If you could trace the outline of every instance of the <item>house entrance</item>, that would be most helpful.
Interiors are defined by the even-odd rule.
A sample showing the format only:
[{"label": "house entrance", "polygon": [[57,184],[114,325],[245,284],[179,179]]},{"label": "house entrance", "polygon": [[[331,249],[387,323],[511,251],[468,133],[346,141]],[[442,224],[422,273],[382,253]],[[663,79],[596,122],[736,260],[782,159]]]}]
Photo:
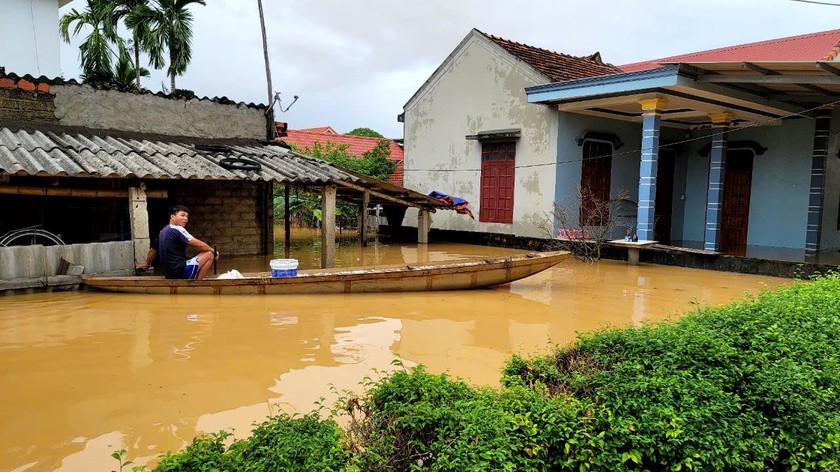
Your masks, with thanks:
[{"label": "house entrance", "polygon": [[746,252],[752,175],[754,153],[749,150],[729,150],[727,156],[724,177],[723,196],[721,222],[720,250],[724,253],[743,256]]},{"label": "house entrance", "polygon": [[675,160],[676,154],[674,150],[660,147],[657,165],[655,213],[654,239],[660,243],[665,244],[670,244],[671,240],[672,212]]}]

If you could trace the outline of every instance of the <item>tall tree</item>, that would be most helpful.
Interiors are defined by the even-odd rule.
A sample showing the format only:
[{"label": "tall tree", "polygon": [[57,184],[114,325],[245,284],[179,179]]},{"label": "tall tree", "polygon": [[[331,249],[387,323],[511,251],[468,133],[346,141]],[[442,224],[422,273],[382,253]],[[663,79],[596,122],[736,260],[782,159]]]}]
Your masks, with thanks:
[{"label": "tall tree", "polygon": [[74,8],[60,19],[60,35],[65,42],[70,43],[71,31],[73,37],[81,34],[84,29],[89,29],[90,33],[80,45],[80,56],[84,81],[96,83],[109,82],[113,72],[113,60],[117,56],[112,48],[112,42],[119,43],[122,39],[111,35],[107,25],[109,16],[107,0],[88,0],[86,8],[80,12]]},{"label": "tall tree", "polygon": [[167,74],[170,78],[171,92],[176,92],[176,76],[184,74],[191,59],[192,23],[193,17],[191,12],[187,8],[191,3],[206,5],[205,0],[155,0],[152,5],[140,6],[133,10],[131,16],[126,18],[127,26],[132,29],[138,27],[140,23],[145,23],[149,28],[148,50],[153,67],[160,69],[166,65],[164,58],[164,50],[169,60]]},{"label": "tall tree", "polygon": [[140,14],[142,7],[148,7],[148,0],[107,0],[108,8],[111,12],[107,19],[106,26],[108,29],[108,34],[113,37],[118,36],[117,31],[120,20],[125,20],[126,25],[132,34],[132,43],[134,58],[133,65],[137,90],[141,90],[141,86],[140,79],[142,75],[141,71],[145,70],[140,65],[140,55],[141,49],[146,50],[150,48],[151,33],[150,24],[144,21],[135,21],[134,16]]},{"label": "tall tree", "polygon": [[365,137],[369,137],[384,138],[383,135],[369,128],[363,127],[358,127],[345,134],[347,135],[360,136]]}]

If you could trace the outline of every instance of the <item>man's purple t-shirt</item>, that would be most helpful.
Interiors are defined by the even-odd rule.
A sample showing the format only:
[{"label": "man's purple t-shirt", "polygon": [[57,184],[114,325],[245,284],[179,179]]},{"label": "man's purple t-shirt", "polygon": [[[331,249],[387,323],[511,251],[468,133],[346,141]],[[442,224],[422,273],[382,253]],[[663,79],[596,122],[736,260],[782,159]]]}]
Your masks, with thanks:
[{"label": "man's purple t-shirt", "polygon": [[160,231],[157,243],[161,263],[166,278],[173,279],[183,278],[185,268],[187,259],[186,252],[186,247],[189,241],[194,239],[184,227],[175,225],[169,224]]}]

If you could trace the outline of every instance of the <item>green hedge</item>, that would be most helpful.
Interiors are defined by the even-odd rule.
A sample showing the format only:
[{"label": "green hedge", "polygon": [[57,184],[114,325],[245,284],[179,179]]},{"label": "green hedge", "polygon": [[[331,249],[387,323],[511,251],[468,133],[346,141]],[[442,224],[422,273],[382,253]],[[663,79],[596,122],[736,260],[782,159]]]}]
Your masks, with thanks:
[{"label": "green hedge", "polygon": [[701,308],[677,321],[635,328],[611,329],[582,335],[576,343],[533,358],[513,356],[504,367],[501,389],[476,388],[446,375],[431,375],[422,367],[393,373],[370,385],[363,395],[343,397],[333,414],[347,425],[341,430],[334,419],[320,420],[314,413],[301,418],[278,416],[257,427],[251,437],[224,447],[225,433],[199,438],[183,452],[166,455],[155,470],[517,470],[727,470],[734,471],[797,470],[840,470],[840,278],[834,274],[720,308]]}]

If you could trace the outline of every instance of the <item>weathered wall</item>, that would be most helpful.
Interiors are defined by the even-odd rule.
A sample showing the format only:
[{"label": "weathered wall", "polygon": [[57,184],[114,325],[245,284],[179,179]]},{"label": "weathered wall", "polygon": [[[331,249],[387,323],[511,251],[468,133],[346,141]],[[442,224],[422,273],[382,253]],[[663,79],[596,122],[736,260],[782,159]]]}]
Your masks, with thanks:
[{"label": "weathered wall", "polygon": [[[185,181],[170,191],[170,203],[186,205],[190,211],[190,218],[187,229],[195,237],[211,245],[216,245],[221,255],[256,255],[262,253],[263,231],[273,231],[273,227],[263,228],[263,221],[266,216],[266,209],[262,203],[264,195],[260,187],[263,183],[247,181]],[[167,222],[162,222],[161,227]],[[156,236],[157,230],[152,236]]]},{"label": "weathered wall", "polygon": [[265,107],[250,107],[243,104],[223,104],[207,99],[175,99],[149,94],[137,94],[108,90],[99,90],[83,85],[54,85],[51,90],[55,95],[55,114],[61,125],[99,129],[116,130],[174,136],[183,136],[213,139],[245,138],[250,139],[265,139]]},{"label": "weathered wall", "polygon": [[58,121],[54,114],[55,108],[53,95],[49,93],[50,87],[48,83],[39,83],[24,79],[13,79],[0,77],[0,124],[7,123],[28,123],[34,125],[57,125]]},{"label": "weathered wall", "polygon": [[0,280],[7,280],[27,278],[35,278],[56,275],[62,257],[73,265],[84,266],[84,274],[92,274],[128,270],[133,270],[134,266],[133,245],[131,241],[114,242],[64,245],[60,246],[43,246],[39,245],[0,247]]},{"label": "weathered wall", "polygon": [[[512,234],[523,236],[545,237],[550,229],[546,228],[554,199],[557,128],[556,110],[527,103],[524,87],[545,83],[547,79],[513,58],[481,34],[472,34],[444,63],[440,69],[405,107],[405,187],[425,193],[435,190],[467,199],[476,219],[449,211],[438,211],[433,216],[432,228]],[[521,136],[516,145],[516,161],[513,224],[483,223],[479,221],[480,203],[481,145],[478,141],[465,139],[465,135],[476,135],[479,131],[521,128]],[[407,226],[417,226],[417,211],[409,209],[403,222]]]}]

